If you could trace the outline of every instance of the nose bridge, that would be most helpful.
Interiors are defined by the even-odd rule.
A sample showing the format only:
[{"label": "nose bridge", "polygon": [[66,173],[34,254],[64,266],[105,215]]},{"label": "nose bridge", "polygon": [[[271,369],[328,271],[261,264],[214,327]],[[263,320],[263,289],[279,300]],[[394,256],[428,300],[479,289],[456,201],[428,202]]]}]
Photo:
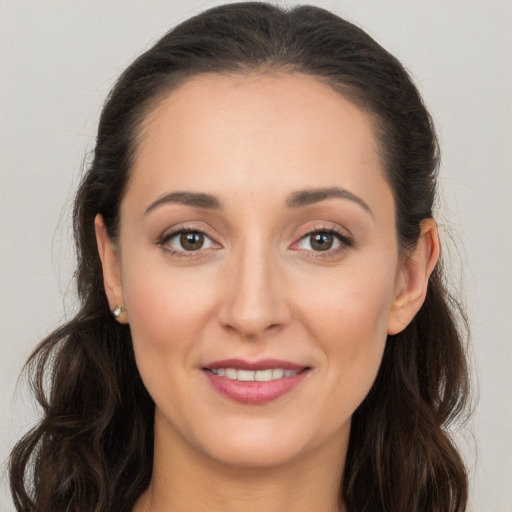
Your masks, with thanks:
[{"label": "nose bridge", "polygon": [[228,266],[229,277],[226,281],[227,285],[223,296],[222,315],[222,321],[225,326],[235,330],[244,337],[256,337],[271,328],[275,329],[287,322],[288,316],[282,284],[282,276],[273,247],[256,236],[252,236],[240,243],[234,250]]}]

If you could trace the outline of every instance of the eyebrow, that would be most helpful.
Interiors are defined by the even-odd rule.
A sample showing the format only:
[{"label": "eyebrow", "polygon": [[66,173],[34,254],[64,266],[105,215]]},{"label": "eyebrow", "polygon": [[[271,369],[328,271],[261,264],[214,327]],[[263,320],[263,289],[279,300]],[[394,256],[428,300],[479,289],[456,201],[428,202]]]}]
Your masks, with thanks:
[{"label": "eyebrow", "polygon": [[203,193],[187,192],[171,192],[160,197],[155,201],[146,209],[145,214],[147,214],[159,206],[165,204],[172,203],[176,203],[194,207],[210,209],[220,209],[221,207],[219,200],[213,195]]},{"label": "eyebrow", "polygon": [[366,202],[358,196],[347,190],[339,187],[328,187],[324,188],[315,188],[296,191],[289,196],[286,203],[289,208],[296,208],[313,204],[331,198],[336,198],[349,200],[354,202],[360,206],[372,216],[373,216],[373,212]]},{"label": "eyebrow", "polygon": [[[301,190],[294,192],[287,197],[286,204],[288,208],[297,208],[317,203],[327,199],[336,198],[349,200],[354,202],[360,206],[371,215],[373,216],[373,212],[365,201],[348,190],[338,187],[327,187],[323,188],[314,188]],[[194,207],[217,210],[221,208],[221,203],[216,197],[210,194],[193,192],[179,191],[166,194],[160,197],[147,208],[144,214],[147,214],[159,206],[165,204],[176,203]]]}]

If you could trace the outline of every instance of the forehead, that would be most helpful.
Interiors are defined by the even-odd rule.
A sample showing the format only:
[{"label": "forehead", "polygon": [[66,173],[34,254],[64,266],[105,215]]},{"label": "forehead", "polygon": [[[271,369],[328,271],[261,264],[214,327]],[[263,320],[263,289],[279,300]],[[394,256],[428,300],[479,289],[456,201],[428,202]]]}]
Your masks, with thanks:
[{"label": "forehead", "polygon": [[287,193],[290,188],[318,187],[338,185],[351,189],[356,193],[379,193],[378,189],[386,186],[370,116],[329,86],[305,74],[252,74],[246,75],[212,75],[193,78],[160,100],[143,121],[129,187],[143,190],[148,199],[169,189],[194,189],[216,193],[225,193],[226,189],[244,191],[247,184],[254,193]]}]

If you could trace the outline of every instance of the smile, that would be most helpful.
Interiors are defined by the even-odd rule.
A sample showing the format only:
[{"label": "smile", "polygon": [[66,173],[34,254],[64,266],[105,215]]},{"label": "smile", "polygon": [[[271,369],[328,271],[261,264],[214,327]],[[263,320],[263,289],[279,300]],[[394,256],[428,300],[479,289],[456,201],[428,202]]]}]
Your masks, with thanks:
[{"label": "smile", "polygon": [[299,371],[280,368],[259,370],[255,371],[232,368],[219,368],[210,370],[213,374],[221,377],[225,377],[229,379],[247,382],[255,381],[260,382],[266,382],[279,379],[291,377],[299,373]]},{"label": "smile", "polygon": [[300,385],[311,372],[311,367],[280,360],[267,360],[252,362],[236,359],[212,362],[202,369],[204,374],[215,391],[224,397],[244,404],[261,405],[277,399],[291,392]]}]

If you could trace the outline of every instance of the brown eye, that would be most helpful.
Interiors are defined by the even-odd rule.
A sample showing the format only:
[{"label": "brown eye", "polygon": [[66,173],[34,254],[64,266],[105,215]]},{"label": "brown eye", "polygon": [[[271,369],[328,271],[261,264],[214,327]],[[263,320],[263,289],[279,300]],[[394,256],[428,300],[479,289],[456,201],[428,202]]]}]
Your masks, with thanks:
[{"label": "brown eye", "polygon": [[304,251],[310,251],[314,253],[326,252],[327,253],[332,254],[341,249],[354,246],[350,238],[337,231],[328,229],[319,229],[303,236],[294,246],[297,249]]},{"label": "brown eye", "polygon": [[180,236],[180,244],[183,249],[187,251],[194,251],[198,250],[202,248],[204,244],[205,238],[203,234],[198,232],[183,232]]},{"label": "brown eye", "polygon": [[182,253],[198,251],[213,248],[215,245],[212,239],[204,233],[200,231],[180,230],[164,237],[160,242],[160,244],[175,253]]},{"label": "brown eye", "polygon": [[310,244],[312,249],[316,251],[324,251],[328,250],[332,248],[335,240],[333,234],[324,232],[318,232],[308,236],[310,236]]}]

